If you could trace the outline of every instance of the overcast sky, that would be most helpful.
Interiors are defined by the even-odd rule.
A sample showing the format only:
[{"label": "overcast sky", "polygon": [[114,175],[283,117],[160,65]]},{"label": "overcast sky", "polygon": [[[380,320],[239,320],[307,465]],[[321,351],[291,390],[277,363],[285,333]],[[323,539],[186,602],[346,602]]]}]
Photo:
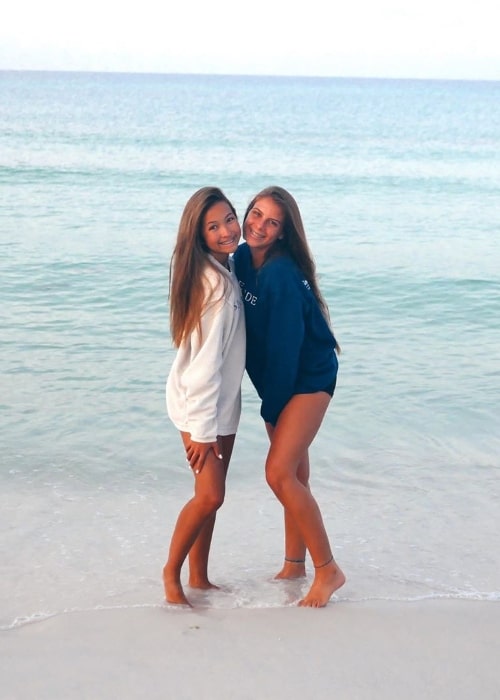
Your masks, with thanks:
[{"label": "overcast sky", "polygon": [[244,3],[237,0],[143,0],[9,0],[2,9],[0,23],[0,69],[28,69],[160,72],[169,73],[225,73],[293,75],[488,79],[500,80],[500,0],[342,0],[288,0],[255,0]]}]

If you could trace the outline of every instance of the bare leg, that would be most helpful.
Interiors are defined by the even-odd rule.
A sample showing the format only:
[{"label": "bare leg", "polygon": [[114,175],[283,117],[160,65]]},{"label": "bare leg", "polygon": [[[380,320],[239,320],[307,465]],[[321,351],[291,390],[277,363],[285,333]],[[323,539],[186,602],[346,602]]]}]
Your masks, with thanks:
[{"label": "bare leg", "polygon": [[[285,506],[284,511],[285,547],[285,553],[284,564],[281,570],[276,574],[275,579],[294,579],[304,577],[306,573],[305,561],[306,551],[306,547],[303,541],[300,531],[295,522],[292,515]],[[307,449],[299,464],[297,471],[297,477],[304,486],[308,487],[309,476],[310,470]],[[274,427],[270,424],[266,422],[266,429],[271,441],[274,431]]]},{"label": "bare leg", "polygon": [[[184,593],[181,583],[181,572],[182,566],[190,550],[208,519],[212,518],[217,510],[223,503],[225,492],[225,471],[221,462],[213,453],[209,453],[201,472],[195,476],[194,495],[183,507],[178,517],[171,540],[168,559],[163,571],[163,576],[166,600],[171,603],[190,605]],[[181,433],[184,442],[187,436]]]},{"label": "bare leg", "polygon": [[273,491],[293,520],[311,556],[315,569],[315,575],[311,588],[299,605],[313,607],[324,607],[333,593],[345,583],[344,575],[333,558],[330,545],[319,508],[309,488],[298,479],[298,469],[304,454],[317,433],[331,398],[324,391],[313,394],[295,394],[282,412],[273,433],[266,465],[266,478]]},{"label": "bare leg", "polygon": [[[211,583],[208,577],[208,562],[213,532],[216,519],[216,512],[211,517],[206,520],[189,552],[189,580],[188,585],[192,588],[202,589],[219,588]],[[221,449],[223,468],[224,466],[224,477],[226,477],[233,448],[235,439],[235,435],[219,436],[218,441]]]},{"label": "bare leg", "polygon": [[275,575],[275,579],[286,579],[290,580],[304,577],[306,573],[305,559],[306,553],[306,548],[301,536],[300,531],[297,527],[293,517],[287,509],[284,509],[285,545],[285,554],[284,563],[282,569]]},{"label": "bare leg", "polygon": [[189,575],[188,584],[191,588],[204,589],[216,588],[218,587],[211,583],[208,577],[208,561],[212,538],[214,528],[217,514],[213,514],[211,517],[207,518],[189,552]]}]

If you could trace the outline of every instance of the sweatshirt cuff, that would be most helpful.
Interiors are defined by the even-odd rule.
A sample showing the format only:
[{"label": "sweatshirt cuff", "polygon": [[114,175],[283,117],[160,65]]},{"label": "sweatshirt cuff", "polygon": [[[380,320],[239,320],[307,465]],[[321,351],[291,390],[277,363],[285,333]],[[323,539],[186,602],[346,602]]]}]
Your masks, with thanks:
[{"label": "sweatshirt cuff", "polygon": [[192,441],[200,443],[204,443],[208,444],[209,443],[216,442],[217,439],[216,436],[214,437],[201,436],[191,432],[190,435]]}]

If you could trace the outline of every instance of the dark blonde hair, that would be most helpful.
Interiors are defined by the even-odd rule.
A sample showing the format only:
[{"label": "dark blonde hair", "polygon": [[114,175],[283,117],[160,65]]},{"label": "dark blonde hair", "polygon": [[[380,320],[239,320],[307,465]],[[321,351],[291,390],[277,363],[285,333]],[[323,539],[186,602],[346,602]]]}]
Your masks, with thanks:
[{"label": "dark blonde hair", "polygon": [[176,347],[197,328],[201,333],[201,317],[206,295],[206,288],[203,282],[204,270],[208,264],[216,269],[208,256],[208,251],[203,236],[203,228],[204,216],[209,208],[219,202],[226,202],[236,217],[236,212],[232,204],[222,191],[216,187],[204,187],[195,192],[186,203],[180,220],[176,242],[170,264],[170,281],[169,288],[170,310],[170,329],[173,342]]}]

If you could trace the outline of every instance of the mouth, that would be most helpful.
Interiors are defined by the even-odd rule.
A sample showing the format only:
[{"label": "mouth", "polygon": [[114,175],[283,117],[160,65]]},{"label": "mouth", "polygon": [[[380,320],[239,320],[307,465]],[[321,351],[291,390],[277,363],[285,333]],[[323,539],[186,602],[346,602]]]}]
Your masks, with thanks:
[{"label": "mouth", "polygon": [[236,236],[232,238],[227,240],[221,241],[219,243],[220,246],[233,246],[238,240]]},{"label": "mouth", "polygon": [[258,240],[262,240],[265,239],[265,235],[257,232],[252,229],[248,229],[246,233],[247,237],[250,235],[252,237]]}]

